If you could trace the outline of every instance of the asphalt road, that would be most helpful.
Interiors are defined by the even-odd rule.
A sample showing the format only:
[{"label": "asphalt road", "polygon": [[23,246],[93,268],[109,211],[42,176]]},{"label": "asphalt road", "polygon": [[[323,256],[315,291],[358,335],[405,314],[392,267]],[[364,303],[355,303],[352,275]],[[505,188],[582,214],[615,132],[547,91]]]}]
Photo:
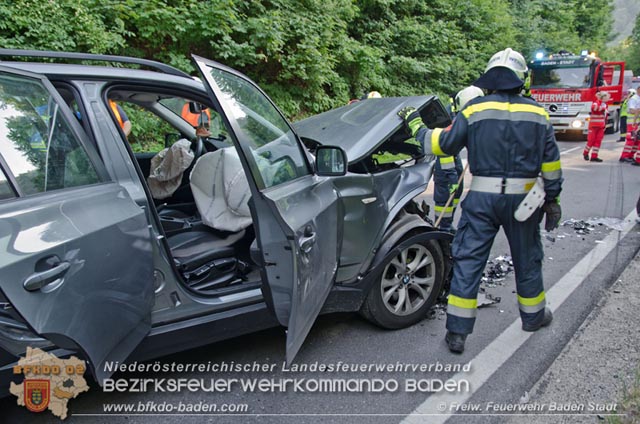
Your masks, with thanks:
[{"label": "asphalt road", "polygon": [[[70,401],[68,422],[181,422],[242,423],[246,422],[399,423],[414,411],[424,414],[409,418],[408,422],[443,422],[441,411],[429,403],[430,392],[407,391],[405,383],[412,379],[462,381],[466,373],[434,369],[439,364],[443,366],[471,363],[471,368],[489,376],[479,384],[472,378],[465,398],[475,402],[516,403],[540,378],[593,308],[640,248],[640,225],[625,233],[597,224],[590,234],[577,234],[572,226],[562,226],[556,234],[555,243],[545,239],[544,279],[549,302],[556,310],[553,325],[524,339],[509,327],[519,319],[512,274],[494,287],[487,288],[487,293],[501,298],[500,303],[479,310],[475,331],[469,338],[464,355],[451,355],[444,344],[444,315],[440,313],[410,328],[397,331],[380,330],[355,314],[337,314],[322,316],[315,325],[296,359],[296,364],[405,364],[432,367],[431,371],[400,370],[388,371],[295,372],[283,370],[285,335],[282,329],[272,329],[160,359],[161,363],[200,363],[273,364],[274,372],[155,374],[139,374],[121,373],[115,377],[226,379],[231,378],[352,379],[379,380],[392,386],[380,392],[297,392],[290,386],[283,392],[244,391],[238,387],[227,393],[182,392],[176,393],[104,393],[94,384],[90,391]],[[562,196],[563,219],[614,218],[607,223],[622,225],[619,221],[632,211],[640,193],[640,168],[617,162],[623,143],[616,143],[617,135],[608,135],[605,139],[600,155],[604,163],[585,162],[582,158],[583,142],[559,141],[565,180]],[[177,411],[172,414],[128,416],[101,415],[105,404],[121,403],[143,405],[149,402],[173,404],[247,404],[247,411],[241,414],[223,414],[196,416]],[[612,241],[613,245],[600,264],[580,278],[576,287],[561,305],[559,293],[555,301],[553,288],[584,258],[589,258],[593,249]],[[15,397],[0,400],[0,422],[60,422],[49,413],[34,415],[15,405]],[[482,423],[499,422],[500,417],[483,415],[451,416],[447,422]],[[510,252],[502,232],[492,247],[492,258]],[[393,381],[399,384],[393,391]]]}]

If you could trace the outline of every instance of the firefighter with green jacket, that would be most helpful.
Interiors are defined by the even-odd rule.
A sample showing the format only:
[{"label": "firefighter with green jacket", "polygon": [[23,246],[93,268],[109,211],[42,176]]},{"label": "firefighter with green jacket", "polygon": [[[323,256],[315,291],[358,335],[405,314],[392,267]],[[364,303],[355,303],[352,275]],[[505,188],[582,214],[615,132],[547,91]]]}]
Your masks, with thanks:
[{"label": "firefighter with green jacket", "polygon": [[635,89],[631,88],[628,89],[625,97],[621,105],[620,110],[620,123],[619,127],[620,129],[620,138],[616,141],[621,142],[626,142],[627,127],[628,107],[628,102],[630,98],[637,94]]}]

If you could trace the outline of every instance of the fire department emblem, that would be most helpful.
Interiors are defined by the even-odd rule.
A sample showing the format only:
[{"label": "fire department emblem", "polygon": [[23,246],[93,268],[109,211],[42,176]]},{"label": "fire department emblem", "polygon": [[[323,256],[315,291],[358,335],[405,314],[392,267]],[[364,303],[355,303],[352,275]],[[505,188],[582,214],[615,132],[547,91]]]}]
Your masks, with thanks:
[{"label": "fire department emblem", "polygon": [[24,382],[24,402],[27,409],[33,412],[42,412],[47,408],[50,398],[50,380],[30,380],[26,379]]},{"label": "fire department emblem", "polygon": [[9,392],[17,397],[17,405],[26,407],[31,412],[42,412],[49,409],[52,414],[63,420],[68,416],[68,404],[70,400],[75,398],[80,394],[90,389],[83,376],[86,370],[86,363],[74,356],[64,359],[57,358],[54,353],[49,353],[37,348],[27,347],[25,356],[18,361],[17,365],[12,366],[14,376],[24,375],[23,381],[18,384],[12,381],[9,388]]}]

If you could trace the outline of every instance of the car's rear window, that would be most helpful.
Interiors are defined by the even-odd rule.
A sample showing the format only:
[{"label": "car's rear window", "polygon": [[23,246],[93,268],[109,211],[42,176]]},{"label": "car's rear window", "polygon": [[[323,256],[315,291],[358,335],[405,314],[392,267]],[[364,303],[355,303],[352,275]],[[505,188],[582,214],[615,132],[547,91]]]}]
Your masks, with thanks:
[{"label": "car's rear window", "polygon": [[60,106],[44,85],[40,81],[26,77],[0,73],[0,153],[8,165],[10,171],[15,177],[21,192],[26,195],[96,183],[100,181],[98,175],[81,143],[76,137],[61,109],[67,106]]}]

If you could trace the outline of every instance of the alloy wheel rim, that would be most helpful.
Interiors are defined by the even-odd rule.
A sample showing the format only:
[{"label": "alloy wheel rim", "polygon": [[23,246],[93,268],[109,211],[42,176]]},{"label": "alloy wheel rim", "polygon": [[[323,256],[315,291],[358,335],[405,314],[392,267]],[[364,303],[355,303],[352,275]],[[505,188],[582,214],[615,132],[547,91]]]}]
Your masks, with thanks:
[{"label": "alloy wheel rim", "polygon": [[415,312],[423,306],[433,291],[435,280],[435,263],[433,255],[424,245],[414,244],[404,249],[385,266],[381,281],[381,292],[384,305],[393,314],[399,316],[406,316]]}]

